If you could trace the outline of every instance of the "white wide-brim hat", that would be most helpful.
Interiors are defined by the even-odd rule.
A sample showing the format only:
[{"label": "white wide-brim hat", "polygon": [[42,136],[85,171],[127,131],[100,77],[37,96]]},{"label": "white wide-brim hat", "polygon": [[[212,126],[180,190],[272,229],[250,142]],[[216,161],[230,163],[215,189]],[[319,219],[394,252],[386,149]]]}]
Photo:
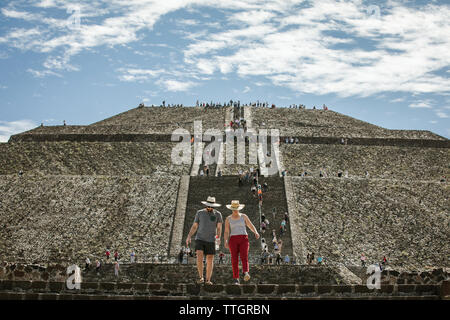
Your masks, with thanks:
[{"label": "white wide-brim hat", "polygon": [[220,207],[221,205],[217,203],[216,204],[216,200],[215,197],[208,196],[207,201],[201,201],[202,204],[208,207]]},{"label": "white wide-brim hat", "polygon": [[241,204],[240,205],[239,200],[232,200],[230,205],[226,205],[227,208],[234,211],[235,210],[240,211],[238,210],[242,210],[245,206],[244,204]]}]

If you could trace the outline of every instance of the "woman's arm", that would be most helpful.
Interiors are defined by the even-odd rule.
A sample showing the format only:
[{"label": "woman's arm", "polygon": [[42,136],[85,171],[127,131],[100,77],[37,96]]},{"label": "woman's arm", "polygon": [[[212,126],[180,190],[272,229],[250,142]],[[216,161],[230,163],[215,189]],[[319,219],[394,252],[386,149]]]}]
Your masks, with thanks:
[{"label": "woman's arm", "polygon": [[229,217],[227,217],[225,221],[225,225],[224,238],[224,247],[228,249],[229,249],[229,243],[228,245],[229,239],[230,230],[229,221]]},{"label": "woman's arm", "polygon": [[243,214],[246,225],[255,235],[256,239],[260,238],[259,237],[259,234],[253,224],[250,220],[247,215]]}]

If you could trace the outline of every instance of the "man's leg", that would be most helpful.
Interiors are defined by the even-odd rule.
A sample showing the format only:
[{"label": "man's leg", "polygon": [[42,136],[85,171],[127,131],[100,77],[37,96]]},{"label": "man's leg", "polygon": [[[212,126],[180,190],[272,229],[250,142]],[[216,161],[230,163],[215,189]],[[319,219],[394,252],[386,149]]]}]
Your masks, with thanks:
[{"label": "man's leg", "polygon": [[203,251],[201,250],[196,250],[197,258],[197,267],[200,280],[202,277],[203,279]]},{"label": "man's leg", "polygon": [[214,260],[214,255],[211,254],[206,256],[206,281],[210,281],[212,275]]}]

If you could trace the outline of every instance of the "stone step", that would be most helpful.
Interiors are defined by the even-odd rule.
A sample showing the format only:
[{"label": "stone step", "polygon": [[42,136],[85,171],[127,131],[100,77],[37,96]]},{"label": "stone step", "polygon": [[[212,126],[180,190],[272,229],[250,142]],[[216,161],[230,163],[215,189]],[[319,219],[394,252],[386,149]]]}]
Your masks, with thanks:
[{"label": "stone step", "polygon": [[[144,283],[149,282],[174,283],[195,283],[198,278],[198,272],[195,264],[195,260],[191,258],[190,265],[162,264],[125,264],[120,266],[119,278],[117,278],[114,273],[113,264],[108,264],[103,266],[98,274],[93,268],[88,272],[83,271],[82,274],[83,281],[94,282],[100,281],[113,282],[139,282]],[[270,283],[287,284],[291,283],[304,284],[319,284],[326,285],[343,283],[342,278],[334,269],[323,266],[278,265],[250,265],[250,274],[252,278],[249,283],[256,284],[266,284]],[[232,283],[232,269],[230,264],[215,264],[212,276],[211,282],[225,284]],[[241,267],[240,265],[241,280],[243,283],[243,276]]]},{"label": "stone step", "polygon": [[[196,211],[203,208],[201,201],[206,200],[207,196],[215,196],[218,203],[222,204],[220,211],[224,219],[232,213],[224,206],[232,202],[230,200],[238,200],[247,206],[241,211],[248,215],[250,219],[259,231],[260,225],[260,218],[258,204],[258,199],[254,197],[250,190],[252,183],[246,183],[242,186],[238,186],[238,177],[234,176],[227,176],[225,177],[191,177],[190,181],[188,198],[183,235],[183,241],[180,245],[185,245],[184,242],[193,223]],[[264,235],[260,231],[261,237],[265,238],[270,250],[273,251],[271,230],[274,226],[279,239],[279,228],[284,217],[284,213],[287,212],[287,205],[284,184],[282,178],[276,177],[260,177],[260,183],[268,182],[269,191],[263,194],[263,202],[262,211],[270,223]],[[282,254],[283,258],[287,253],[291,258],[293,255],[290,228],[286,228],[287,231],[281,238],[283,242]],[[260,240],[256,240],[252,233],[248,230],[250,243],[250,254],[261,255],[261,244]],[[272,208],[276,208],[277,213],[274,220],[272,214]],[[229,253],[228,249],[224,249],[222,242],[220,250]],[[191,245],[192,250],[195,246],[194,239]]]},{"label": "stone step", "polygon": [[[94,294],[69,294],[65,293],[61,294],[55,293],[36,293],[0,292],[0,300],[173,300],[235,300],[242,299],[242,297],[236,296],[170,296],[136,295],[113,295],[102,294],[98,295]],[[349,296],[344,297],[340,296],[298,296],[294,297],[278,296],[269,297],[265,296],[250,296],[246,297],[246,300],[297,300],[305,301],[324,300],[437,300],[444,299],[436,295],[425,295],[421,296]]]},{"label": "stone step", "polygon": [[85,282],[81,283],[80,289],[68,289],[65,282],[11,281],[2,280],[0,284],[0,300],[11,295],[23,295],[18,299],[44,299],[48,295],[57,295],[90,296],[94,299],[99,299],[106,297],[132,296],[134,300],[144,296],[188,299],[201,297],[207,299],[234,298],[257,299],[307,299],[311,298],[330,299],[390,299],[394,298],[406,299],[407,297],[437,299],[441,296],[441,285],[407,285],[381,286],[380,290],[369,290],[366,286],[360,285],[310,285],[288,284],[243,284],[239,285],[229,284],[218,284],[208,285],[186,284],[146,283]]}]

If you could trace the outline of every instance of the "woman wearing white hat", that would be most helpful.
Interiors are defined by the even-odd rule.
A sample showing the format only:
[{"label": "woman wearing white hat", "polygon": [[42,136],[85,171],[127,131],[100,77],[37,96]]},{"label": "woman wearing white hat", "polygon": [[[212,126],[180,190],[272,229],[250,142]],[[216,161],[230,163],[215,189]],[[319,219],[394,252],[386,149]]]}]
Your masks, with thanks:
[{"label": "woman wearing white hat", "polygon": [[240,256],[244,277],[244,281],[248,281],[250,279],[248,258],[249,244],[246,228],[247,226],[255,235],[256,239],[259,239],[259,234],[247,215],[239,212],[246,205],[240,204],[238,200],[233,200],[230,205],[225,205],[228,209],[232,210],[232,214],[226,218],[224,235],[225,247],[230,250],[232,264],[234,284],[239,284],[239,256]]}]

